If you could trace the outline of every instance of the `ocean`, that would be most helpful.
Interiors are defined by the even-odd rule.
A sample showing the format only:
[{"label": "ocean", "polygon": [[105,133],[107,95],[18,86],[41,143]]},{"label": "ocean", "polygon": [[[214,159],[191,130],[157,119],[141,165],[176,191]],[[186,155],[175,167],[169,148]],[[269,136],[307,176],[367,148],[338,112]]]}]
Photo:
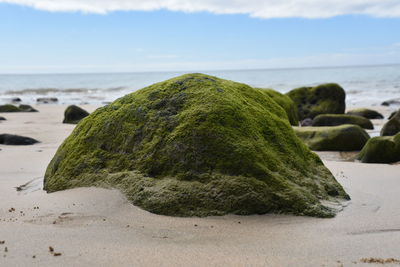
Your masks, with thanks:
[{"label": "ocean", "polygon": [[[361,105],[370,106],[379,105],[386,100],[400,97],[400,65],[383,65],[381,66],[344,67],[307,68],[299,69],[274,69],[252,70],[208,71],[201,71],[204,73],[262,88],[272,88],[283,93],[295,88],[303,86],[314,86],[322,83],[333,82],[340,84],[346,90],[346,101],[348,105]],[[32,104],[36,103],[36,99],[42,97],[57,97],[60,104],[104,104],[114,100],[124,95],[154,83],[162,81],[185,73],[186,72],[151,72],[147,73],[108,73],[74,74],[0,74],[0,103],[7,103],[14,97],[22,98],[22,103]]]}]

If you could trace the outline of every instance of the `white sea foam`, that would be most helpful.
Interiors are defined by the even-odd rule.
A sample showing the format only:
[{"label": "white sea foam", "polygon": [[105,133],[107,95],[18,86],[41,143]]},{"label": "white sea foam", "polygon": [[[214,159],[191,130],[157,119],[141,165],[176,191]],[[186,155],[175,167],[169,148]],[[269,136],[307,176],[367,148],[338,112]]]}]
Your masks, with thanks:
[{"label": "white sea foam", "polygon": [[[320,68],[288,69],[248,70],[222,71],[205,71],[204,73],[248,84],[255,87],[272,88],[284,93],[294,88],[304,86],[312,86],[323,83],[330,82],[338,82],[347,92],[347,103],[353,105],[378,105],[386,100],[400,97],[400,65],[389,65],[387,66],[352,67]],[[158,73],[126,73],[74,74],[0,75],[0,102],[4,103],[9,102],[12,97],[20,97],[24,103],[34,104],[39,97],[57,97],[60,104],[80,104],[84,103],[99,104],[112,101],[119,97],[154,83],[183,74],[183,72],[162,72]]]}]

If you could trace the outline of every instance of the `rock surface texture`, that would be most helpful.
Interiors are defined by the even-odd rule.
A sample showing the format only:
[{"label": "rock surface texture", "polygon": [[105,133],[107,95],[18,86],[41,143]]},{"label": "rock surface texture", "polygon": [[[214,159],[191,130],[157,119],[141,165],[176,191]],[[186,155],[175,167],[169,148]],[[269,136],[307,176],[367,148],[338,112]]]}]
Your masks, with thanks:
[{"label": "rock surface texture", "polygon": [[261,89],[255,89],[247,85],[200,74],[189,74],[155,84],[125,96],[104,107],[98,109],[77,125],[73,132],[60,147],[45,172],[44,189],[50,192],[84,186],[97,186],[118,188],[136,205],[154,213],[175,216],[200,216],[232,214],[261,214],[271,212],[327,217],[334,216],[335,211],[323,205],[321,200],[338,201],[349,197],[316,154],[312,153],[296,136],[288,121],[286,112]]}]

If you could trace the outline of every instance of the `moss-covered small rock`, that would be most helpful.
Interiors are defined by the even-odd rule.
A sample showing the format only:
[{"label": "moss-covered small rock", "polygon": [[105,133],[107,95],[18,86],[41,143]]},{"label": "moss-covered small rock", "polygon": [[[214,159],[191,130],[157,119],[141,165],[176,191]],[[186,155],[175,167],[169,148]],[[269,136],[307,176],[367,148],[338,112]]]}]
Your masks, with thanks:
[{"label": "moss-covered small rock", "polygon": [[361,150],[366,143],[370,137],[366,131],[360,127],[356,125],[340,125],[342,126],[324,127],[294,127],[296,133],[310,149],[317,151],[354,151]]},{"label": "moss-covered small rock", "polygon": [[357,109],[353,109],[348,111],[346,114],[350,115],[354,115],[363,117],[369,119],[383,119],[384,117],[382,114],[374,110],[365,108],[359,108]]},{"label": "moss-covered small rock", "polygon": [[333,216],[335,212],[321,203],[323,199],[337,200],[349,197],[316,154],[312,153],[296,136],[287,119],[286,112],[261,89],[252,88],[247,85],[200,74],[188,74],[150,86],[125,96],[104,107],[100,108],[81,121],[60,147],[46,170],[43,188],[49,192],[84,186],[98,186],[119,188],[136,205],[153,213],[177,216],[202,216],[232,213],[241,215],[274,212],[326,217]]},{"label": "moss-covered small rock", "polygon": [[358,157],[359,160],[364,163],[391,163],[395,162],[400,161],[400,133],[396,134],[398,135],[392,136],[374,137],[370,139],[359,154]]},{"label": "moss-covered small rock", "polygon": [[314,117],[312,125],[315,126],[336,126],[340,125],[349,124],[357,125],[365,129],[374,129],[373,125],[371,121],[363,117],[359,116],[340,114],[324,114]]},{"label": "moss-covered small rock", "polygon": [[299,119],[302,120],[308,118],[314,119],[313,118],[320,114],[343,114],[345,110],[345,92],[342,87],[337,84],[333,83],[324,84],[314,87],[303,87],[291,90],[287,94],[294,102],[297,106]]},{"label": "moss-covered small rock", "polygon": [[392,117],[383,127],[380,132],[381,136],[391,136],[395,135],[400,132],[400,110],[396,112]]},{"label": "moss-covered small rock", "polygon": [[0,105],[0,112],[20,112],[21,110],[16,106],[9,104],[5,104],[7,105]]},{"label": "moss-covered small rock", "polygon": [[22,104],[17,108],[19,108],[21,112],[37,112],[39,111],[33,108],[33,107],[29,105]]},{"label": "moss-covered small rock", "polygon": [[14,105],[8,104],[4,105],[0,105],[0,112],[36,112],[38,111],[28,105],[21,105],[18,107]]},{"label": "moss-covered small rock", "polygon": [[89,115],[89,113],[85,110],[75,105],[71,105],[69,106],[68,106],[64,113],[64,118],[63,123],[76,124],[81,120]]},{"label": "moss-covered small rock", "polygon": [[297,112],[297,108],[295,104],[291,99],[291,98],[272,89],[264,89],[265,92],[278,104],[285,110],[289,120],[290,124],[294,126],[298,126],[299,124],[298,116]]}]

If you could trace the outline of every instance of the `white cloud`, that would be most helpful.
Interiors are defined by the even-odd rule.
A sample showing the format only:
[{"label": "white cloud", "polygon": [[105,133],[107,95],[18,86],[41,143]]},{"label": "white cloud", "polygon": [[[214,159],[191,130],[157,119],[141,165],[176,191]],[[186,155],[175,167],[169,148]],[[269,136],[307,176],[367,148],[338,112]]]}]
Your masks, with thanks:
[{"label": "white cloud", "polygon": [[314,18],[326,18],[340,15],[353,14],[367,15],[377,17],[400,17],[400,0],[0,0],[0,3],[8,3],[29,6],[38,9],[50,11],[77,11],[89,13],[96,13],[103,14],[115,11],[147,11],[164,9],[166,10],[188,12],[209,12],[219,14],[247,14],[253,17],[264,18],[284,18],[291,17]]}]

